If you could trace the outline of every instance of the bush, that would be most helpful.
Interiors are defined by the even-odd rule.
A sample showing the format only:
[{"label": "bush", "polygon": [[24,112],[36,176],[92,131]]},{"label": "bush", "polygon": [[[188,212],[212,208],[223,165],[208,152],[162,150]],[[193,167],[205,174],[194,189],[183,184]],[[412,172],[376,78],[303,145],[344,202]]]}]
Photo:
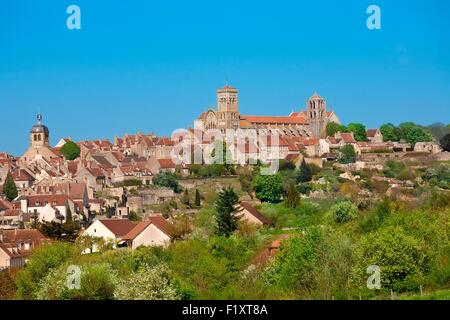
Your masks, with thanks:
[{"label": "bush", "polygon": [[133,273],[128,277],[119,281],[114,292],[114,298],[118,300],[178,300],[178,295],[176,290],[170,282],[170,278],[167,271],[169,266],[162,264],[151,267],[147,265],[141,267],[138,271]]},{"label": "bush", "polygon": [[356,160],[356,153],[354,148],[353,145],[349,144],[347,144],[340,149],[340,155],[339,162],[343,164],[345,164],[354,163]]},{"label": "bush", "polygon": [[330,210],[332,216],[334,221],[338,223],[345,223],[350,221],[356,218],[357,216],[358,210],[356,205],[349,201],[343,201],[332,206]]},{"label": "bush", "polygon": [[422,243],[404,232],[403,228],[397,227],[389,227],[370,234],[365,237],[358,243],[357,252],[357,260],[356,265],[352,271],[352,282],[359,287],[365,287],[367,276],[366,271],[368,266],[375,265],[380,267],[381,271],[381,280],[382,288],[392,289],[397,291],[412,290],[417,289],[422,282],[423,278],[429,267],[429,259],[424,251],[424,247]]},{"label": "bush", "polygon": [[180,193],[181,192],[181,188],[178,182],[178,178],[177,177],[174,173],[167,172],[163,172],[158,174],[153,178],[153,181],[154,185],[170,188],[176,193]]},{"label": "bush", "polygon": [[280,201],[283,193],[283,182],[280,174],[273,175],[265,175],[267,176],[260,175],[256,177],[255,182],[255,189],[257,198],[262,201],[274,203]]},{"label": "bush", "polygon": [[42,246],[34,250],[33,254],[31,256],[28,264],[26,268],[18,273],[16,279],[17,291],[16,295],[18,299],[25,299],[27,300],[35,298],[38,290],[38,279],[43,279],[48,273],[51,270],[58,267],[67,261],[75,252],[74,246],[68,243],[58,242],[52,243],[54,244]]}]

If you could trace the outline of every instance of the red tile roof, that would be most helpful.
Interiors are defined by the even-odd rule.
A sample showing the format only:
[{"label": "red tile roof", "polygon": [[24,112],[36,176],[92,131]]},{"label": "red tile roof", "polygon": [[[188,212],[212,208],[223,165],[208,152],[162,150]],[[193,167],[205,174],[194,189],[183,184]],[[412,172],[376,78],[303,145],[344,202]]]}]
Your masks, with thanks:
[{"label": "red tile roof", "polygon": [[241,120],[246,120],[253,124],[264,123],[286,124],[291,124],[302,125],[306,124],[306,120],[305,119],[301,117],[279,116],[250,116],[245,115],[241,116]]},{"label": "red tile roof", "polygon": [[240,205],[257,219],[262,223],[266,225],[269,225],[273,223],[263,215],[255,208],[253,206],[246,202],[241,202]]},{"label": "red tile roof", "polygon": [[133,229],[136,225],[131,221],[127,219],[101,219],[103,220],[98,220],[106,227],[117,237],[122,237],[124,236]]}]

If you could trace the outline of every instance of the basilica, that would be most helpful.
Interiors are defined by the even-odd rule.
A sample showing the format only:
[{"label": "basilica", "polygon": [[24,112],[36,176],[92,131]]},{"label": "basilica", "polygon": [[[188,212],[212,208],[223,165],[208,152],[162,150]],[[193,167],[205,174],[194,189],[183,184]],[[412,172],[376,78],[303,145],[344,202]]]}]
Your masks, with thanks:
[{"label": "basilica", "polygon": [[217,109],[212,108],[202,113],[198,118],[196,122],[196,127],[200,127],[206,130],[213,130],[217,129],[223,132],[228,129],[260,129],[277,130],[280,134],[288,136],[295,136],[309,138],[326,138],[326,127],[329,122],[340,123],[339,119],[333,111],[328,111],[326,105],[326,100],[316,93],[307,100],[305,109],[300,111],[294,112],[287,116],[263,116],[243,115],[239,112],[238,89],[231,87],[227,84],[226,86],[217,90]]}]

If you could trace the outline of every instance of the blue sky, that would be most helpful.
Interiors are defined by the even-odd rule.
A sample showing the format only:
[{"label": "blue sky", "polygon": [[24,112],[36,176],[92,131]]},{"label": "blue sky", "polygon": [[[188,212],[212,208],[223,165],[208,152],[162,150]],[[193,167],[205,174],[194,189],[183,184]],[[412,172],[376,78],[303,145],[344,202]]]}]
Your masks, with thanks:
[{"label": "blue sky", "polygon": [[[240,110],[243,114],[266,115],[284,115],[304,107],[306,99],[315,91],[324,96],[344,123],[361,122],[372,128],[386,122],[414,121],[423,124],[450,122],[450,0],[415,0],[277,1],[229,1],[69,0],[1,0],[0,5],[0,115],[1,122],[0,150],[20,155],[28,146],[28,131],[35,122],[35,114],[40,109],[51,132],[51,141],[54,145],[59,138],[69,136],[77,140],[105,138],[141,131],[169,135],[173,129],[192,126],[192,120],[205,109],[215,104],[215,90],[229,80],[230,84],[240,89]],[[382,14],[382,29],[374,31],[366,29],[366,9],[371,4],[379,4]],[[66,7],[75,3],[81,7],[81,30],[68,30],[66,26]]]}]

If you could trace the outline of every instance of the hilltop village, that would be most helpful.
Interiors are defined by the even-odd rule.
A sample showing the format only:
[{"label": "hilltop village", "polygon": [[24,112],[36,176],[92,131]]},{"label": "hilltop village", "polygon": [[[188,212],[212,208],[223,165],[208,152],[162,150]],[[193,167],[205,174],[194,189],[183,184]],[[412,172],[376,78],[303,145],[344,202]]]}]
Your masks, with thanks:
[{"label": "hilltop village", "polygon": [[[228,237],[249,234],[259,239],[245,245],[244,254],[248,259],[233,267],[239,269],[268,264],[284,251],[279,249],[296,245],[292,240],[298,232],[304,240],[311,227],[325,224],[330,214],[333,223],[340,227],[344,224],[371,229],[372,219],[389,219],[384,216],[374,218],[381,202],[387,207],[386,215],[393,211],[406,212],[409,205],[417,208],[431,199],[447,213],[438,219],[448,219],[450,177],[448,143],[448,125],[437,138],[428,129],[408,122],[397,126],[387,124],[377,128],[367,128],[358,122],[345,126],[334,111],[327,109],[327,100],[315,92],[306,102],[304,107],[285,116],[258,116],[240,114],[238,89],[226,85],[217,91],[217,107],[202,112],[194,122],[194,126],[181,134],[165,137],[149,133],[126,134],[113,140],[73,141],[69,138],[61,138],[54,147],[50,145],[51,128],[47,127],[41,113],[29,132],[30,146],[20,157],[0,152],[0,269],[26,271],[36,249],[65,243],[74,244],[84,256],[120,250],[140,251],[142,247],[175,251],[189,241],[208,241],[213,234]],[[219,138],[231,130],[243,132],[246,137],[240,142],[232,139],[224,144]],[[230,217],[221,218],[220,200],[233,199]],[[213,298],[209,289],[190,288],[192,297]],[[205,161],[212,154],[218,154],[220,149],[224,157],[229,154],[230,162]],[[181,149],[200,153],[201,157],[195,162],[179,153]],[[261,170],[276,160],[278,171],[270,175],[262,175]],[[253,131],[269,136],[266,140],[250,139],[247,133]],[[283,272],[282,262],[275,262],[271,272]],[[337,294],[331,289],[324,298],[330,298]],[[426,277],[426,273],[421,271],[410,275]],[[34,297],[23,293],[22,298],[36,298],[42,291]],[[215,139],[204,138],[213,131]],[[403,284],[406,276],[398,280]],[[178,293],[168,297],[180,297]]]}]

